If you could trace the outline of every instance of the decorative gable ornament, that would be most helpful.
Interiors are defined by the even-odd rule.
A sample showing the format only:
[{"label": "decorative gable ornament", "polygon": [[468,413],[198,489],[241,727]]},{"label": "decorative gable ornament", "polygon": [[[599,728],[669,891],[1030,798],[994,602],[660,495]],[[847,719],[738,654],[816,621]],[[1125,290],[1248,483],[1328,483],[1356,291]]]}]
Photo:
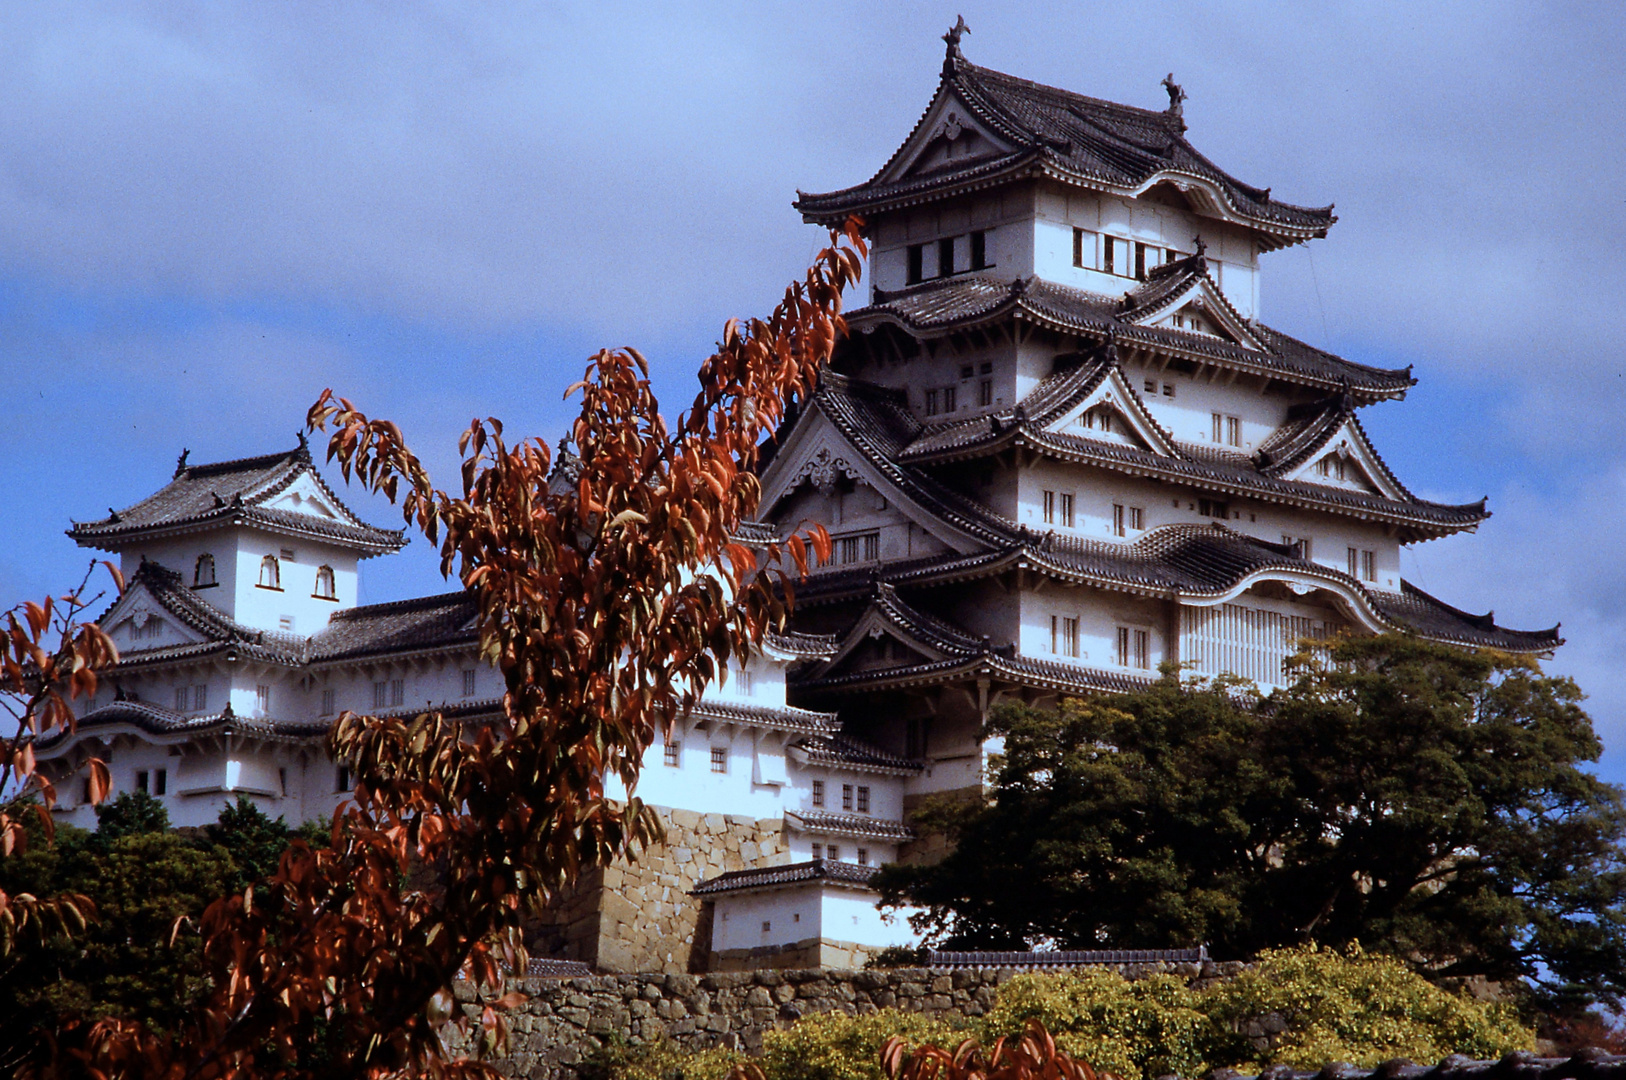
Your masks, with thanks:
[{"label": "decorative gable ornament", "polygon": [[839,479],[843,477],[856,481],[861,478],[859,472],[843,458],[833,455],[828,447],[821,447],[802,464],[791,487],[797,486],[804,480],[808,481],[823,494],[828,495],[833,492]]}]

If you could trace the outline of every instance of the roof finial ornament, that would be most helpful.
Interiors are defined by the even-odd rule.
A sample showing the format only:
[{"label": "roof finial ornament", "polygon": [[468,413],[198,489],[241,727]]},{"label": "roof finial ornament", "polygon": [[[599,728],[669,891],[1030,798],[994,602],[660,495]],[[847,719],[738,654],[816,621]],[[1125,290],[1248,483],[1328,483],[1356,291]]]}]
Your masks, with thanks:
[{"label": "roof finial ornament", "polygon": [[1205,256],[1206,248],[1206,243],[1200,234],[1194,235],[1193,240],[1196,257],[1201,258]]},{"label": "roof finial ornament", "polygon": [[1188,97],[1182,87],[1174,82],[1171,71],[1161,83],[1168,94],[1170,103],[1166,113],[1170,118],[1178,123],[1180,131],[1184,133],[1185,127],[1183,119],[1183,102]]},{"label": "roof finial ornament", "polygon": [[178,478],[187,467],[187,461],[189,453],[189,449],[183,448],[177,460],[174,476]]},{"label": "roof finial ornament", "polygon": [[308,455],[309,447],[307,437],[305,430],[301,428],[296,433],[299,451]]},{"label": "roof finial ornament", "polygon": [[960,47],[960,43],[962,36],[970,31],[962,15],[958,15],[956,24],[942,36],[947,46],[944,64],[944,74],[949,75],[953,73],[955,61],[963,59]]}]

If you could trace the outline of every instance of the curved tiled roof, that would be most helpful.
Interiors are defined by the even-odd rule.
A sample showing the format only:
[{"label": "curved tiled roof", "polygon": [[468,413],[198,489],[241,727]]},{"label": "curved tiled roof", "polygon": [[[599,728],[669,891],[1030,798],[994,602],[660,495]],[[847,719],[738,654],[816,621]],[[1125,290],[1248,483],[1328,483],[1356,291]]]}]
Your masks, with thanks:
[{"label": "curved tiled roof", "polygon": [[889,322],[917,337],[928,338],[1020,318],[1066,333],[1116,339],[1122,346],[1137,346],[1177,358],[1188,359],[1331,392],[1348,391],[1367,401],[1399,397],[1415,382],[1408,369],[1381,369],[1346,360],[1255,322],[1247,325],[1264,350],[1251,349],[1219,336],[1163,326],[1139,325],[1136,309],[1125,310],[1121,297],[1111,297],[1034,277],[1008,280],[984,272],[934,280],[896,292],[876,291],[873,304],[846,315],[850,329],[857,331]]},{"label": "curved tiled roof", "polygon": [[806,882],[827,881],[844,885],[867,886],[878,867],[857,865],[852,863],[816,859],[812,861],[781,866],[749,869],[728,872],[700,882],[691,891],[691,895],[704,896],[734,891],[790,885]]},{"label": "curved tiled roof", "polygon": [[1388,618],[1426,637],[1471,647],[1483,647],[1518,653],[1537,653],[1550,651],[1563,644],[1559,624],[1547,630],[1531,631],[1510,630],[1496,625],[1493,611],[1482,615],[1474,615],[1448,605],[1406,581],[1402,581],[1401,594],[1379,593],[1374,594],[1378,606]]},{"label": "curved tiled roof", "polygon": [[[197,734],[216,730],[292,738],[309,738],[324,735],[329,727],[325,722],[290,721],[267,717],[253,718],[238,716],[228,708],[220,712],[203,715],[184,714],[150,702],[123,699],[93,710],[76,721],[76,731],[81,734],[105,726],[128,724],[152,735]],[[69,737],[69,733],[63,729],[39,744],[40,751],[47,750]]]},{"label": "curved tiled roof", "polygon": [[[1034,417],[1024,403],[1012,412],[936,425],[924,426],[897,400],[898,393],[840,376],[825,377],[814,396],[815,405],[878,467],[919,501],[979,538],[996,544],[1007,543],[1018,534],[1017,525],[910,466],[994,455],[1016,444],[1031,447],[1049,455],[1126,473],[1182,482],[1222,495],[1283,503],[1404,525],[1430,535],[1442,535],[1479,524],[1489,516],[1481,502],[1460,505],[1440,504],[1416,498],[1378,461],[1403,498],[1392,499],[1382,495],[1283,478],[1240,455],[1232,461],[1169,442],[1183,456],[1173,457],[1120,443],[1044,430],[1044,423],[1093,390],[1116,360],[1108,356],[1053,375],[1035,387]],[[1328,438],[1337,429],[1316,429]]]},{"label": "curved tiled roof", "polygon": [[815,811],[787,811],[784,815],[786,821],[801,831],[816,834],[904,842],[917,838],[915,831],[902,823],[866,815]]},{"label": "curved tiled roof", "polygon": [[472,643],[478,640],[476,600],[471,592],[460,591],[393,602],[363,606],[335,612],[326,627],[310,640],[310,660],[314,663]]},{"label": "curved tiled roof", "polygon": [[[138,538],[229,526],[252,526],[275,532],[329,542],[358,551],[363,558],[398,550],[406,544],[403,531],[378,529],[361,521],[339,500],[318,474],[302,437],[299,448],[288,452],[195,466],[185,464],[184,454],[170,483],[138,503],[98,521],[75,523],[68,533],[80,545],[116,551]],[[289,488],[297,479],[308,474],[340,517],[336,519],[263,506]]]},{"label": "curved tiled roof", "polygon": [[688,715],[699,720],[714,720],[751,727],[802,733],[824,734],[839,730],[840,724],[838,717],[834,714],[787,706],[781,707],[754,706],[702,699],[691,708]]},{"label": "curved tiled roof", "polygon": [[930,105],[893,159],[865,184],[826,194],[800,194],[795,205],[809,221],[838,225],[849,213],[872,214],[1023,176],[1044,175],[1098,190],[1134,191],[1158,177],[1197,182],[1218,193],[1220,215],[1252,226],[1267,249],[1322,235],[1337,220],[1331,208],[1306,208],[1273,200],[1269,190],[1248,186],[1217,167],[1187,141],[1179,111],[1158,112],[1117,104],[1043,85],[973,65],[951,43],[933,106],[947,93],[958,99],[978,121],[1015,149],[992,156],[972,157],[920,174],[886,180],[933,110]]},{"label": "curved tiled roof", "polygon": [[808,659],[826,657],[835,649],[836,641],[834,635],[793,632],[770,631],[765,634],[763,644],[776,651],[790,655],[800,659]]},{"label": "curved tiled roof", "polygon": [[835,733],[801,739],[792,746],[808,763],[830,767],[901,773],[913,773],[921,771],[926,765],[922,761],[888,753],[869,743],[842,733]]}]

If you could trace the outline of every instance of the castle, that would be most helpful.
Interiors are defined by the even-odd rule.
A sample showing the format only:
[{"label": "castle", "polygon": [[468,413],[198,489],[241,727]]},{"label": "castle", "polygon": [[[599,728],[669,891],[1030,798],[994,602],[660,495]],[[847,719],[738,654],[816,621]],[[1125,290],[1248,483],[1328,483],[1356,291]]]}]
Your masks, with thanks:
[{"label": "castle", "polygon": [[[1452,607],[1400,579],[1400,546],[1473,529],[1488,516],[1483,502],[1446,506],[1413,496],[1373,447],[1358,412],[1405,396],[1411,373],[1352,364],[1260,322],[1260,256],[1327,234],[1333,211],[1288,204],[1223,172],[1188,143],[1176,84],[1162,112],[1113,104],[976,67],[961,55],[959,27],[950,32],[938,91],[901,146],[869,182],[796,200],[806,221],[829,226],[862,214],[872,243],[871,290],[816,392],[781,428],[763,472],[762,526],[779,534],[820,522],[834,537],[833,557],[796,590],[795,625],[713,687],[646,760],[637,794],[662,810],[669,842],[639,861],[590,872],[538,930],[540,949],[614,971],[853,965],[875,949],[910,940],[904,923],[878,914],[867,879],[879,863],[930,855],[908,824],[908,810],[929,794],[980,791],[992,744],[980,732],[993,705],[1145,686],[1165,661],[1201,674],[1235,673],[1270,688],[1301,638],[1400,630],[1455,644],[1544,656],[1561,643],[1556,631],[1513,631]],[[477,660],[473,605],[460,593],[358,607],[358,563],[400,549],[403,535],[362,523],[323,481],[303,443],[289,452],[203,466],[180,462],[168,486],[124,510],[69,530],[79,544],[117,553],[129,588],[100,619],[122,654],[73,734],[40,748],[41,766],[62,791],[61,820],[95,824],[77,779],[88,756],[109,761],[116,791],[143,789],[164,801],[176,825],[204,824],[239,793],[292,823],[328,814],[351,785],[346,770],[325,758],[321,739],[338,712],[414,713],[430,707],[473,720],[500,710],[501,677]]]}]

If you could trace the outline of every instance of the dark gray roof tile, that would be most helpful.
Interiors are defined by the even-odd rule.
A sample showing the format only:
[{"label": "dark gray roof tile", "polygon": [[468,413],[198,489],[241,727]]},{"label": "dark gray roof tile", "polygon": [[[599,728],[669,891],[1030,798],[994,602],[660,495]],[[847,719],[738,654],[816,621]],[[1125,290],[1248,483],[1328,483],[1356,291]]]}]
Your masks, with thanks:
[{"label": "dark gray roof tile", "polygon": [[729,892],[823,881],[847,885],[866,886],[878,868],[836,861],[817,859],[812,861],[781,866],[757,868],[728,872],[701,882],[692,890],[692,895],[705,896]]}]

